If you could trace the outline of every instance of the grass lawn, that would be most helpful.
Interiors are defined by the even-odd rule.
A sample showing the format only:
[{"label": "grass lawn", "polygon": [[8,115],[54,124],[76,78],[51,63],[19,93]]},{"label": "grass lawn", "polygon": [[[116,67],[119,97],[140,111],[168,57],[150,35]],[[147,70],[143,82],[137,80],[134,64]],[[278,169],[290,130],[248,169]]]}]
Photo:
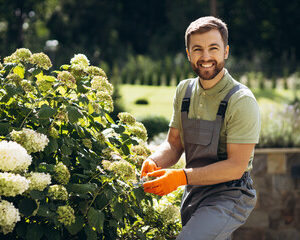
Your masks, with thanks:
[{"label": "grass lawn", "polygon": [[[137,118],[145,117],[150,115],[163,116],[169,120],[172,114],[172,108],[173,96],[174,96],[176,87],[174,86],[166,87],[168,86],[155,86],[133,85],[125,84],[120,86],[120,93],[122,97],[122,100],[127,111],[133,114]],[[293,90],[275,89],[266,89],[262,90],[258,89],[254,89],[253,92],[257,99],[261,107],[266,103],[270,104],[274,103],[279,104],[285,104],[289,103],[294,100],[295,93]],[[134,102],[139,99],[145,99],[150,103],[147,105],[138,105]],[[298,99],[300,96],[300,89],[297,93]]]}]

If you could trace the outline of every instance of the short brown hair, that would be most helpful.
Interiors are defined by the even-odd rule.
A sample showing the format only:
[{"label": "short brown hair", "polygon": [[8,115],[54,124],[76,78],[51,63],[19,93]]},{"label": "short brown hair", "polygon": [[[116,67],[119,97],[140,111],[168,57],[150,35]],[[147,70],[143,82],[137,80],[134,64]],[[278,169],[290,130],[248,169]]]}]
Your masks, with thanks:
[{"label": "short brown hair", "polygon": [[204,33],[209,31],[213,29],[215,29],[219,31],[223,40],[225,48],[228,44],[228,32],[227,25],[220,19],[216,18],[212,16],[205,16],[207,17],[203,17],[199,18],[191,23],[188,27],[185,34],[185,44],[187,49],[189,46],[189,42],[191,34],[196,33]]}]

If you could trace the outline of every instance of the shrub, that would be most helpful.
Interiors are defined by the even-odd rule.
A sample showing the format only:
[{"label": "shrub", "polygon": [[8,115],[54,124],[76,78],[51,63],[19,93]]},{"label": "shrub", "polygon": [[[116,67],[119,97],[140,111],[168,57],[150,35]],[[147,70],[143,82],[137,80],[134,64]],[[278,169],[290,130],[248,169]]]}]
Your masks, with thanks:
[{"label": "shrub", "polygon": [[257,147],[277,147],[281,148],[286,147],[300,147],[300,115],[299,102],[292,105],[277,105],[268,103],[264,103],[261,107],[263,109],[261,112],[261,117],[262,123],[260,137],[260,141]]},{"label": "shrub", "polygon": [[147,130],[149,140],[152,140],[153,137],[158,134],[162,132],[167,132],[169,128],[168,123],[169,125],[169,121],[164,117],[160,116],[149,116],[139,120],[143,123]]},{"label": "shrub", "polygon": [[[119,114],[120,120],[115,122],[111,118],[110,113],[113,109],[112,93],[114,88],[109,82],[104,71],[100,68],[91,66],[86,56],[82,54],[75,55],[69,64],[61,66],[60,69],[49,72],[51,65],[50,59],[43,53],[33,54],[27,49],[19,49],[4,60],[4,64],[0,66],[0,239],[6,239],[157,239],[161,236],[176,235],[180,227],[178,220],[165,223],[158,217],[159,211],[152,206],[154,195],[145,194],[139,183],[139,170],[143,161],[151,152],[146,148],[147,132],[142,123],[135,121],[134,117],[127,113]],[[154,215],[148,215],[149,211]]]},{"label": "shrub", "polygon": [[141,105],[145,105],[149,104],[148,100],[146,99],[137,99],[135,102],[135,104]]}]

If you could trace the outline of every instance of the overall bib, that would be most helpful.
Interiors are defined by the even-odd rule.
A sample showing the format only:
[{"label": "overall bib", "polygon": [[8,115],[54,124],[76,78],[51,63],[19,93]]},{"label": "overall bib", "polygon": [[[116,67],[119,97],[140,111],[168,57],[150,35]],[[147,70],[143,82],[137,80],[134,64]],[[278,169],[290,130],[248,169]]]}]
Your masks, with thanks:
[{"label": "overall bib", "polygon": [[[221,240],[230,239],[232,232],[244,223],[255,206],[256,200],[256,192],[253,188],[249,172],[245,172],[241,179],[213,185],[202,186],[198,185],[187,185],[182,198],[181,211],[181,216],[183,228],[180,234],[178,235],[177,240]],[[223,122],[229,98],[244,85],[238,85],[232,88],[221,102],[215,120],[211,121],[198,119],[188,119],[188,114],[192,89],[198,78],[194,79],[196,80],[191,81],[187,88],[182,104],[181,111],[181,117],[186,158],[186,168],[193,168],[202,167],[220,161],[227,159],[228,156],[218,157],[218,148],[220,132]]]}]

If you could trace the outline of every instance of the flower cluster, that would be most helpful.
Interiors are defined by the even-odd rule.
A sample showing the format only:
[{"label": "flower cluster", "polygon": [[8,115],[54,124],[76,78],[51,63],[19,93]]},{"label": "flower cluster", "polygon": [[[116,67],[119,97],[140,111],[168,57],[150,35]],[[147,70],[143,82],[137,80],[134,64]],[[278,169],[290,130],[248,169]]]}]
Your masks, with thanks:
[{"label": "flower cluster", "polygon": [[20,76],[18,74],[14,73],[10,73],[7,77],[7,79],[11,82],[16,84],[17,85],[18,83],[19,85],[22,80]]},{"label": "flower cluster", "polygon": [[166,224],[173,223],[176,221],[178,221],[180,218],[180,211],[178,207],[172,204],[169,204],[162,209],[160,209],[160,215],[163,220]]},{"label": "flower cluster", "polygon": [[12,62],[16,63],[25,62],[25,63],[29,62],[30,58],[32,55],[31,51],[29,49],[23,48],[19,48],[21,49],[18,49],[11,55],[5,58],[4,59],[4,63],[12,63]]},{"label": "flower cluster", "polygon": [[23,79],[20,83],[21,86],[25,92],[30,93],[28,92],[33,92],[34,90],[34,88],[30,81],[29,81],[25,79]]},{"label": "flower cluster", "polygon": [[68,206],[59,206],[56,211],[58,215],[58,221],[67,226],[71,225],[71,224],[75,223],[75,219],[74,210],[72,207]]},{"label": "flower cluster", "polygon": [[0,170],[5,171],[11,171],[15,172],[20,171],[25,171],[31,163],[32,162],[32,158],[31,157],[21,145],[15,142],[9,141],[10,142],[5,141],[1,141],[0,144]]},{"label": "flower cluster", "polygon": [[[131,164],[125,160],[122,159],[122,160],[111,162],[111,164],[109,164],[106,162],[104,162],[104,166],[106,164],[108,168],[108,170],[112,171],[116,174],[121,177],[125,180],[136,180],[136,177],[135,172]],[[103,162],[102,163],[103,165]]]},{"label": "flower cluster", "polygon": [[30,181],[18,174],[6,173],[8,172],[1,173],[0,171],[0,197],[1,195],[6,196],[11,196],[13,197],[17,195],[21,194],[26,191],[29,187],[29,185]]},{"label": "flower cluster", "polygon": [[137,122],[136,121],[135,117],[130,114],[130,113],[125,112],[121,112],[118,114],[118,118],[119,118],[121,123],[127,124],[129,125],[133,125]]},{"label": "flower cluster", "polygon": [[83,69],[89,66],[90,63],[89,62],[88,58],[83,54],[75,54],[73,58],[70,61],[71,65],[76,65],[82,67],[82,69]]},{"label": "flower cluster", "polygon": [[151,151],[143,144],[138,144],[140,145],[136,145],[131,148],[131,151],[135,154],[141,156],[146,156],[146,157],[150,155],[151,153]]},{"label": "flower cluster", "polygon": [[103,103],[104,107],[104,109],[110,112],[114,111],[113,110],[113,101],[111,95],[107,92],[99,91],[99,93],[98,91],[96,95],[97,101],[98,101],[102,103]]},{"label": "flower cluster", "polygon": [[22,131],[17,131],[13,130],[11,133],[11,136],[13,140],[20,144],[27,150],[29,154],[31,153],[43,151],[44,149],[47,145],[49,141],[46,135],[39,133],[36,132],[30,129],[24,128],[23,127]]},{"label": "flower cluster", "polygon": [[48,190],[48,193],[49,197],[53,199],[54,200],[67,200],[68,198],[68,193],[65,187],[61,185],[51,185]]},{"label": "flower cluster", "polygon": [[38,53],[32,54],[29,60],[31,64],[33,64],[40,68],[47,70],[52,67],[52,65],[51,61],[47,55],[41,52],[42,53]]},{"label": "flower cluster", "polygon": [[69,88],[74,89],[76,88],[76,81],[74,77],[70,72],[66,71],[63,71],[58,74],[57,79],[63,83]]},{"label": "flower cluster", "polygon": [[70,177],[70,173],[68,169],[64,164],[60,162],[56,166],[55,164],[54,171],[54,179],[59,183],[65,185],[69,182]]},{"label": "flower cluster", "polygon": [[36,190],[43,191],[47,186],[51,184],[51,178],[50,174],[36,172],[32,172],[27,178],[30,182],[28,191],[29,190]]},{"label": "flower cluster", "polygon": [[110,83],[109,83],[107,78],[102,76],[96,76],[92,79],[91,83],[91,87],[96,90],[106,92],[110,95],[112,95],[113,91],[113,85]]},{"label": "flower cluster", "polygon": [[94,66],[90,66],[86,68],[86,72],[89,74],[93,76],[100,76],[107,77],[105,73],[101,68]]},{"label": "flower cluster", "polygon": [[129,132],[136,136],[137,137],[143,140],[143,141],[147,141],[147,131],[145,127],[142,123],[138,122],[137,121],[134,125],[130,126],[128,126],[128,128]]},{"label": "flower cluster", "polygon": [[15,208],[13,204],[7,201],[3,200],[1,201],[0,199],[0,231],[6,234],[13,231],[14,228],[17,222],[20,221],[20,215],[18,209]]}]

